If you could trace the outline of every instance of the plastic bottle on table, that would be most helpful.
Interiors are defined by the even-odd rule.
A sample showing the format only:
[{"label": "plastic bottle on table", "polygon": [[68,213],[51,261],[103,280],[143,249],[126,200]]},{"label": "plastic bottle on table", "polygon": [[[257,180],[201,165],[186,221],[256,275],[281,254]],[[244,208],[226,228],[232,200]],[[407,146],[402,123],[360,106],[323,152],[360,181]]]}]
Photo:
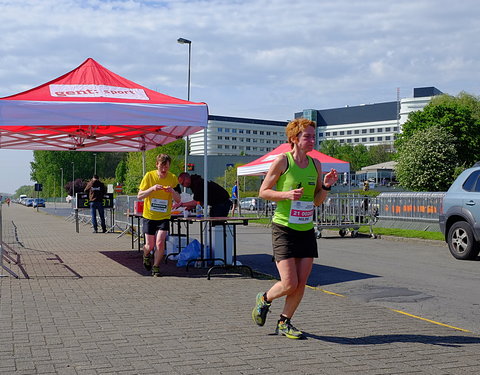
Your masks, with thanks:
[{"label": "plastic bottle on table", "polygon": [[203,216],[203,209],[200,203],[201,202],[197,202],[196,207],[195,213],[196,211],[196,217],[199,218]]}]

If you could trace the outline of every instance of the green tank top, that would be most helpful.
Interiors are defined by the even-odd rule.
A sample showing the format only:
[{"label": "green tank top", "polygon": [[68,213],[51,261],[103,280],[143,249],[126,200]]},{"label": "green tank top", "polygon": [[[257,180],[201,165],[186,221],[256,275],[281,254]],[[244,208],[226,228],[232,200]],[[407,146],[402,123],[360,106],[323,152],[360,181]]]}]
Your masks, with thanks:
[{"label": "green tank top", "polygon": [[288,163],[287,169],[278,179],[276,186],[276,191],[288,191],[297,188],[304,187],[304,192],[299,201],[283,200],[277,202],[277,207],[273,218],[273,222],[280,225],[286,226],[294,230],[303,231],[309,230],[313,228],[313,212],[314,208],[313,201],[318,177],[318,173],[312,158],[308,156],[308,164],[306,168],[301,168],[295,163],[291,152],[287,152],[286,155]]}]

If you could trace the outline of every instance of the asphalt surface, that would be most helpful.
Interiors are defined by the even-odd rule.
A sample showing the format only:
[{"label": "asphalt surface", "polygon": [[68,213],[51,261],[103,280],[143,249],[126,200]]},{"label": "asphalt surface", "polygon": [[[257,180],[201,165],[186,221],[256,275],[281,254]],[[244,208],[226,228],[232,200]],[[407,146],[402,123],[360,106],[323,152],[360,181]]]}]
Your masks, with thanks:
[{"label": "asphalt surface", "polygon": [[[210,281],[206,279],[206,269],[191,268],[188,272],[171,262],[162,268],[163,278],[152,278],[142,269],[141,254],[131,248],[130,235],[118,237],[119,233],[93,234],[88,226],[82,224],[77,234],[73,224],[62,217],[14,204],[2,209],[4,247],[12,260],[19,260],[18,264],[3,262],[20,277],[16,279],[3,269],[0,279],[0,374],[265,374],[476,374],[480,372],[480,335],[436,324],[351,298],[328,293],[329,285],[311,283],[292,322],[306,333],[306,340],[293,340],[272,334],[283,300],[274,301],[265,327],[258,327],[252,322],[251,314],[256,294],[269,288],[275,281],[265,275],[276,275],[270,254],[269,228],[248,226],[248,231],[240,231],[238,238],[239,260],[258,271],[254,278],[235,272],[215,271]],[[321,280],[320,264],[312,274],[313,280]]]}]

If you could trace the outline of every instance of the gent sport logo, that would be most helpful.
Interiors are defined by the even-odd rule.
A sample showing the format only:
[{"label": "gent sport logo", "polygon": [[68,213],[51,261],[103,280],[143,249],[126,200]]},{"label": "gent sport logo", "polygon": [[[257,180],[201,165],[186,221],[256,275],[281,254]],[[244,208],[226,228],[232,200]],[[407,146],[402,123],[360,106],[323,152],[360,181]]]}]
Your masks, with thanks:
[{"label": "gent sport logo", "polygon": [[103,85],[95,85],[91,84],[81,85],[63,85],[53,84],[48,86],[52,97],[102,97],[122,99],[150,100],[143,89],[119,87]]}]

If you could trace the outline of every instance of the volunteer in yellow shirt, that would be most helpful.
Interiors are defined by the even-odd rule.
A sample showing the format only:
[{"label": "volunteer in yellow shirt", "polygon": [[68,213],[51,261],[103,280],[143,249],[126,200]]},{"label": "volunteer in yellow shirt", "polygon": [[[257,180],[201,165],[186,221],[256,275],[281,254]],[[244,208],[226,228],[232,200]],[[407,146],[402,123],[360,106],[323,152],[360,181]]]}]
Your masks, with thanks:
[{"label": "volunteer in yellow shirt", "polygon": [[[165,242],[169,232],[169,226],[171,214],[172,200],[178,203],[181,199],[180,194],[173,189],[178,185],[178,177],[169,171],[171,160],[170,156],[165,154],[159,154],[156,159],[156,165],[157,169],[146,173],[140,184],[137,199],[144,199],[143,220],[143,232],[145,235],[145,241],[143,263],[147,271],[152,271],[152,276],[160,276],[159,266],[163,258],[165,249]],[[155,249],[152,266],[151,252]]]}]

